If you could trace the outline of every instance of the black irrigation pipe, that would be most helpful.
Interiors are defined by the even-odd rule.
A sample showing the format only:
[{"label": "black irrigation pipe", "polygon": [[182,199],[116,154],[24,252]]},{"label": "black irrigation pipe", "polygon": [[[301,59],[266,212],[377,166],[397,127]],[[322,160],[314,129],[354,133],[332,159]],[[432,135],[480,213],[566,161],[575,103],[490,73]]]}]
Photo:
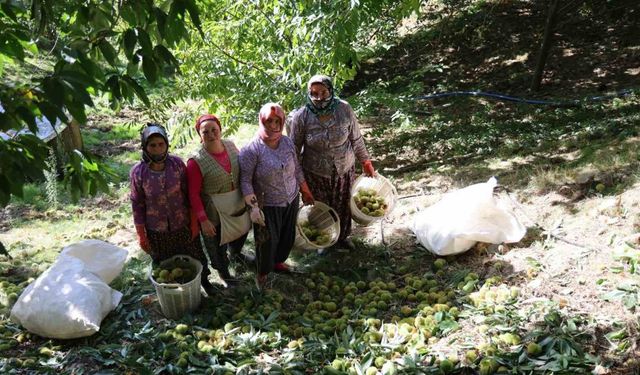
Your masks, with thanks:
[{"label": "black irrigation pipe", "polygon": [[546,105],[558,107],[578,107],[583,105],[587,101],[602,101],[631,95],[635,90],[627,89],[615,93],[602,96],[589,97],[582,100],[560,101],[534,100],[510,96],[498,93],[485,92],[481,91],[460,91],[439,93],[428,95],[413,97],[414,100],[426,100],[438,98],[460,96],[479,96],[486,97],[498,100],[510,101],[519,103],[537,105]]}]

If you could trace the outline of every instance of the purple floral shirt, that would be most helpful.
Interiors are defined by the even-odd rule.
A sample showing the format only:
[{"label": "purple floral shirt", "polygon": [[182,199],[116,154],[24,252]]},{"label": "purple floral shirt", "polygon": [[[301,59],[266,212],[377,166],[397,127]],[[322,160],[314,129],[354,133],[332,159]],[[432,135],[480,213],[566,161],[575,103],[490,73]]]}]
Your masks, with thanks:
[{"label": "purple floral shirt", "polygon": [[187,193],[186,168],[184,163],[178,156],[168,155],[165,164],[165,169],[161,171],[152,171],[146,163],[140,162],[133,166],[130,173],[131,191],[130,196],[135,225],[145,225],[146,229],[159,232],[165,232],[178,230],[188,226],[190,220]]},{"label": "purple floral shirt", "polygon": [[243,197],[254,193],[264,206],[273,206],[284,207],[293,201],[299,193],[299,186],[304,180],[302,170],[297,160],[295,147],[289,137],[282,136],[276,150],[266,145],[259,137],[255,138],[241,150],[239,158],[241,172],[240,177],[240,184]]}]

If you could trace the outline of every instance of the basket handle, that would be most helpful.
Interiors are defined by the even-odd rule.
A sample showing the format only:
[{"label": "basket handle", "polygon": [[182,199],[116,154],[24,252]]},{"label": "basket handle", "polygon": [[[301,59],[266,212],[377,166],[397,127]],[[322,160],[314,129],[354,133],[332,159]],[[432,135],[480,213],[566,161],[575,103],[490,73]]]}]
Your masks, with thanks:
[{"label": "basket handle", "polygon": [[334,211],[336,210],[330,209],[328,212],[336,223],[338,221],[338,217],[336,212]]},{"label": "basket handle", "polygon": [[163,292],[163,293],[172,294],[176,294],[180,293],[184,290],[181,284],[161,284]]}]

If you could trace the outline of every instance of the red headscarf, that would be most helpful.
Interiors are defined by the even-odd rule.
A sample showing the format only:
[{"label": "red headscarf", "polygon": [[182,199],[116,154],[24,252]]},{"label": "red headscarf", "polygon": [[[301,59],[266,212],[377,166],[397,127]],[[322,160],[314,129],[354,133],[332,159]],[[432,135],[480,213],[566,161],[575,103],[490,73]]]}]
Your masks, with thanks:
[{"label": "red headscarf", "polygon": [[[263,141],[268,142],[275,142],[279,140],[282,135],[282,131],[284,127],[285,116],[284,111],[280,105],[276,103],[268,103],[263,105],[259,113],[259,126],[258,135]],[[272,131],[267,128],[263,123],[272,115],[270,114],[274,114],[280,118],[281,122],[281,126],[280,131]]]},{"label": "red headscarf", "polygon": [[221,129],[221,124],[219,120],[215,115],[211,114],[205,114],[198,117],[195,124],[195,128],[198,134],[200,134],[200,127],[203,122],[212,120],[216,122]]}]

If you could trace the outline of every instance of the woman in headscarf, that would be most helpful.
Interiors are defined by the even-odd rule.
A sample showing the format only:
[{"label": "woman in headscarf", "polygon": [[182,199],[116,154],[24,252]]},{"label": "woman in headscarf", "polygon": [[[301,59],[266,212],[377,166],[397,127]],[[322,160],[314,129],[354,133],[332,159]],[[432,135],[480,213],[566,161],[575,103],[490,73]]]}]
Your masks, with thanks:
[{"label": "woman in headscarf", "polygon": [[188,255],[200,261],[203,265],[201,281],[206,293],[210,295],[213,289],[207,278],[209,272],[206,259],[197,234],[197,224],[191,218],[187,193],[186,166],[179,157],[168,154],[169,143],[165,129],[157,124],[147,124],[141,134],[142,160],[133,166],[130,172],[131,191],[130,195],[135,226],[141,248],[150,255],[155,264],[178,254]]},{"label": "woman in headscarf", "polygon": [[199,136],[202,145],[187,162],[187,174],[189,190],[189,199],[201,228],[205,246],[212,262],[213,268],[217,270],[220,277],[228,284],[234,281],[229,273],[229,259],[227,255],[227,249],[234,260],[244,262],[253,262],[254,258],[249,255],[244,256],[241,252],[251,225],[239,187],[240,168],[238,161],[239,151],[233,142],[222,138],[220,121],[215,115],[206,114],[198,117],[195,124],[195,129]]},{"label": "woman in headscarf", "polygon": [[259,127],[256,135],[250,143],[243,148],[240,154],[241,180],[241,188],[246,203],[249,207],[251,220],[254,224],[254,235],[256,244],[257,270],[256,283],[259,288],[265,286],[269,272],[290,272],[289,266],[285,263],[294,244],[296,219],[299,207],[299,192],[302,192],[302,199],[305,204],[313,204],[313,197],[305,181],[296,156],[295,146],[291,140],[282,134],[285,117],[282,107],[275,103],[267,103],[259,110]]},{"label": "woman in headscarf", "polygon": [[340,217],[340,237],[334,246],[338,248],[353,249],[354,245],[348,237],[351,232],[351,212],[349,206],[351,187],[355,179],[355,160],[361,163],[363,173],[368,176],[374,176],[375,172],[365,145],[355,113],[349,104],[335,95],[332,80],[323,74],[311,77],[307,85],[307,102],[305,106],[295,111],[287,124],[287,132],[295,144],[297,152],[306,180],[315,199],[332,207]]}]

